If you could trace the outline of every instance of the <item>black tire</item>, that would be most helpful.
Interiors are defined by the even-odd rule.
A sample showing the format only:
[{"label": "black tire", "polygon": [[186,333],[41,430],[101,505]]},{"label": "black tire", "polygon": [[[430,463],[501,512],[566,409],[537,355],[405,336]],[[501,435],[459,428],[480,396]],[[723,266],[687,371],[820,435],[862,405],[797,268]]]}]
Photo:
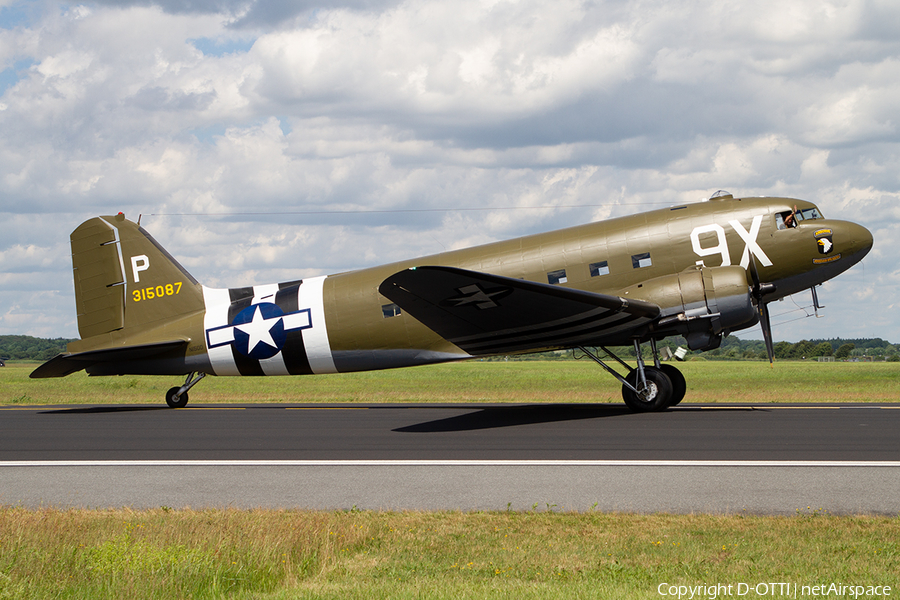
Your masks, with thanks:
[{"label": "black tire", "polygon": [[[663,410],[668,407],[672,396],[672,383],[665,373],[654,367],[645,367],[644,370],[648,388],[646,394],[638,395],[623,384],[622,395],[625,403],[633,412],[651,412]],[[624,379],[633,386],[637,387],[638,372],[635,368]]]},{"label": "black tire", "polygon": [[174,387],[167,391],[165,398],[167,405],[172,408],[182,408],[186,406],[188,402],[188,393],[184,392],[178,397],[177,394],[181,387]]},{"label": "black tire", "polygon": [[668,376],[672,385],[672,395],[668,406],[674,406],[682,401],[686,393],[686,380],[682,373],[674,366],[670,364],[663,364],[659,369]]}]

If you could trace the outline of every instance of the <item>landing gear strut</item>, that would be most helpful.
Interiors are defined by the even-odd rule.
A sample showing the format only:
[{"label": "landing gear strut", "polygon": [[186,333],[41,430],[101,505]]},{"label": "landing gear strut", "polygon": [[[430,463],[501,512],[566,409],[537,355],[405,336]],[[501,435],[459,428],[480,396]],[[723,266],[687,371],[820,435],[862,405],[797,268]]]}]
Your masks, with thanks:
[{"label": "landing gear strut", "polygon": [[173,387],[167,391],[165,397],[167,405],[172,408],[182,408],[186,406],[188,402],[188,390],[206,376],[206,373],[201,372],[199,373],[194,372],[189,374],[185,380],[185,384],[179,387]]},{"label": "landing gear strut", "polygon": [[660,365],[655,340],[651,339],[654,366],[645,366],[639,340],[634,340],[635,353],[637,358],[637,368],[632,368],[605,347],[600,347],[606,355],[629,371],[624,378],[595,354],[580,345],[579,349],[622,383],[622,394],[625,404],[635,412],[659,411],[679,403],[684,397],[686,390],[686,382],[680,371],[671,365]]}]

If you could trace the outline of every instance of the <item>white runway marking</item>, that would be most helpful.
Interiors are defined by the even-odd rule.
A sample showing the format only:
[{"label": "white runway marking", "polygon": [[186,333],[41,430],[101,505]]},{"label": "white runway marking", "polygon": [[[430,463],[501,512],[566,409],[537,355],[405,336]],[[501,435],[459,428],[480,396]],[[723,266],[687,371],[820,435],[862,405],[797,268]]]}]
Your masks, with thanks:
[{"label": "white runway marking", "polygon": [[752,460],[744,461],[712,460],[121,460],[100,460],[86,461],[0,461],[0,467],[108,467],[147,466],[151,467],[182,466],[226,467],[231,466],[303,466],[375,466],[379,467],[394,466],[443,467],[461,466],[514,467],[549,467],[553,466],[568,467],[618,467],[748,467],[847,467],[851,468],[866,467],[900,467],[900,461],[766,461]]}]

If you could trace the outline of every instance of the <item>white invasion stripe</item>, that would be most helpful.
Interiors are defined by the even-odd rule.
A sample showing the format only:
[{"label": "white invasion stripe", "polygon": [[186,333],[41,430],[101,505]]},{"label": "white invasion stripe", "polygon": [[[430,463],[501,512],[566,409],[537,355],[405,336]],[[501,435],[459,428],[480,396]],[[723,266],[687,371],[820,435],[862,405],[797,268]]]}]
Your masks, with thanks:
[{"label": "white invasion stripe", "polygon": [[357,466],[466,467],[470,466],[483,467],[728,467],[784,467],[795,468],[840,467],[844,468],[877,467],[900,468],[900,461],[807,461],[743,460],[732,461],[724,460],[82,460],[45,461],[0,461],[0,467],[105,467],[140,466],[155,467],[178,466],[298,466]]},{"label": "white invasion stripe", "polygon": [[323,291],[326,276],[314,277],[316,278],[304,279],[299,288],[299,304],[300,308],[310,307],[311,311],[312,327],[303,331],[304,346],[311,369],[314,374],[333,373],[337,372],[333,359],[326,326]]},{"label": "white invasion stripe", "polygon": [[264,374],[268,376],[279,376],[290,375],[285,364],[282,353],[278,352],[277,354],[269,358],[263,359],[259,359],[260,366]]},{"label": "white invasion stripe", "polygon": [[[206,311],[204,317],[204,330],[208,330],[223,326],[228,325],[228,313],[230,305],[230,297],[228,289],[210,288],[204,286],[202,287]],[[209,348],[209,340],[205,340],[208,356],[214,373],[219,376],[232,375],[241,375],[235,364],[231,345],[224,345],[213,348]],[[233,332],[230,328],[226,330],[233,336]]]}]

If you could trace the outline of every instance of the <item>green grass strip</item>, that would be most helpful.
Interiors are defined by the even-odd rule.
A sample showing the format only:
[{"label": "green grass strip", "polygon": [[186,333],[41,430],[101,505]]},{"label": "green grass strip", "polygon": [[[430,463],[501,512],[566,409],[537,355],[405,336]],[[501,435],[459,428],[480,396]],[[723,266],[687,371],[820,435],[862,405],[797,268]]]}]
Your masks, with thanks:
[{"label": "green grass strip", "polygon": [[[190,403],[292,402],[305,403],[345,402],[358,403],[418,402],[450,403],[467,402],[496,403],[621,403],[621,384],[589,361],[525,361],[495,362],[470,361],[459,363],[383,371],[295,377],[208,377],[190,391]],[[686,377],[688,388],[685,402],[740,402],[759,403],[786,402],[897,402],[900,397],[900,363],[820,363],[813,361],[783,361],[771,366],[766,362],[725,362],[696,360],[677,364]],[[89,377],[82,371],[65,378],[34,380],[27,377],[36,364],[13,364],[0,369],[0,405],[163,403],[165,390],[183,382],[183,378],[155,376]]]},{"label": "green grass strip", "polygon": [[392,598],[661,598],[660,586],[783,582],[810,586],[835,582],[863,586],[892,586],[895,596],[900,586],[900,518],[863,516],[835,517],[805,506],[793,517],[533,512],[481,513],[251,511],[133,510],[124,509],[103,511],[0,508],[0,598],[356,598],[368,600]]}]

